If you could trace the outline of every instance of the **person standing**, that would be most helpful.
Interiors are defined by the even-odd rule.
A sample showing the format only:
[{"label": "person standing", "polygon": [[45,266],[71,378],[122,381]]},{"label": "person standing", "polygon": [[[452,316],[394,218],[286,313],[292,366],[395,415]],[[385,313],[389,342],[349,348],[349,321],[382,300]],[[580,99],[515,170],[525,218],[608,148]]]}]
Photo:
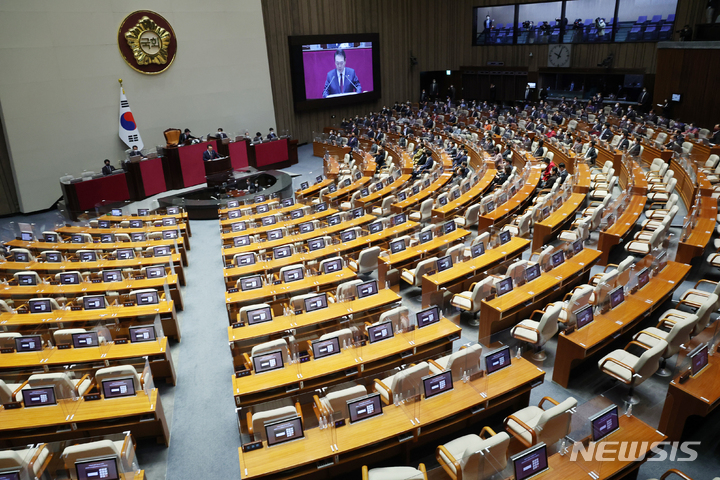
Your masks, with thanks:
[{"label": "person standing", "polygon": [[642,91],[638,99],[638,105],[641,112],[645,112],[649,111],[649,107],[651,102],[651,99],[646,87],[643,87]]},{"label": "person standing", "polygon": [[212,145],[208,145],[206,150],[203,154],[203,161],[209,161],[211,160],[220,158],[220,155],[213,149]]}]

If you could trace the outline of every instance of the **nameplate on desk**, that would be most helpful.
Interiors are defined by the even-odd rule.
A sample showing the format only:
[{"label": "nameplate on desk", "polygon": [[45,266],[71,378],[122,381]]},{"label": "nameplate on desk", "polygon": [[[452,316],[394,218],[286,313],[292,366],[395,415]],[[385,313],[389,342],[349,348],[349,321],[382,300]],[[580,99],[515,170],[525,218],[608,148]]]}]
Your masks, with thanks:
[{"label": "nameplate on desk", "polygon": [[16,312],[18,314],[28,314],[30,313],[29,310],[17,309]]},{"label": "nameplate on desk", "polygon": [[123,345],[128,343],[128,339],[126,338],[117,338],[114,340],[114,344],[119,345]]},{"label": "nameplate on desk", "polygon": [[302,313],[302,309],[297,309],[299,310],[294,310],[294,314],[297,315],[303,314]]},{"label": "nameplate on desk", "polygon": [[77,259],[72,259],[69,261],[74,262],[78,262],[81,260]]},{"label": "nameplate on desk", "polygon": [[92,278],[91,283],[95,284],[97,283],[101,283],[102,281],[102,279],[93,279]]},{"label": "nameplate on desk", "polygon": [[229,265],[224,268],[228,269],[235,268],[235,265]]},{"label": "nameplate on desk", "polygon": [[71,306],[70,309],[72,311],[79,311],[83,310],[82,306]]},{"label": "nameplate on desk", "polygon": [[569,335],[570,334],[576,330],[576,325],[569,325],[565,330],[565,335]]},{"label": "nameplate on desk", "polygon": [[132,278],[135,280],[144,280],[146,277],[143,275],[139,275]]},{"label": "nameplate on desk", "polygon": [[59,282],[55,281],[51,281],[48,283],[52,286],[56,286],[60,284]]},{"label": "nameplate on desk", "polygon": [[15,352],[14,348],[10,347],[12,348],[1,348],[0,350],[0,354],[14,353]]},{"label": "nameplate on desk", "polygon": [[124,301],[123,306],[127,307],[131,307],[135,306],[134,302],[125,302]]},{"label": "nameplate on desk", "polygon": [[238,288],[234,287],[228,289],[228,293],[237,293],[239,291]]},{"label": "nameplate on desk", "polygon": [[275,280],[273,283],[273,285],[278,285],[282,284],[282,280]]},{"label": "nameplate on desk", "polygon": [[311,358],[308,352],[306,351],[302,351],[304,352],[299,352],[299,361],[300,363],[304,363],[310,361]]},{"label": "nameplate on desk", "polygon": [[334,457],[329,458],[331,459],[327,459],[316,462],[316,466],[317,470],[329,467],[334,465]]},{"label": "nameplate on desk", "polygon": [[285,387],[285,389],[286,393],[290,393],[296,391],[298,391],[300,388],[300,384],[293,384]]},{"label": "nameplate on desk", "polygon": [[244,370],[239,370],[235,372],[235,374],[236,378],[240,378],[245,376],[249,376],[251,373],[251,371],[246,369]]},{"label": "nameplate on desk", "polygon": [[68,349],[72,348],[72,344],[57,344],[56,347],[60,350]]},{"label": "nameplate on desk", "polygon": [[336,428],[347,425],[345,419],[343,419],[335,421],[334,425]]},{"label": "nameplate on desk", "polygon": [[94,393],[96,394],[92,394],[84,395],[83,398],[84,401],[90,401],[99,400],[101,399],[101,395],[98,393]]},{"label": "nameplate on desk", "polygon": [[477,405],[470,409],[472,414],[476,414],[485,409],[484,405],[482,404],[478,404],[480,405]]},{"label": "nameplate on desk", "polygon": [[263,448],[263,444],[262,441],[258,441],[249,443],[242,445],[242,451],[246,453],[251,451],[256,450]]},{"label": "nameplate on desk", "polygon": [[396,438],[398,438],[398,442],[401,443],[408,441],[414,438],[414,434],[412,433],[406,433],[408,434],[401,435]]},{"label": "nameplate on desk", "polygon": [[237,323],[233,323],[231,326],[233,329],[243,327],[245,326],[245,323],[243,322],[235,322]]},{"label": "nameplate on desk", "polygon": [[7,403],[3,404],[4,409],[7,410],[13,409],[17,409],[21,408],[22,404],[21,402],[10,402],[12,403]]},{"label": "nameplate on desk", "polygon": [[233,245],[223,245],[223,249],[228,249],[233,247]]}]

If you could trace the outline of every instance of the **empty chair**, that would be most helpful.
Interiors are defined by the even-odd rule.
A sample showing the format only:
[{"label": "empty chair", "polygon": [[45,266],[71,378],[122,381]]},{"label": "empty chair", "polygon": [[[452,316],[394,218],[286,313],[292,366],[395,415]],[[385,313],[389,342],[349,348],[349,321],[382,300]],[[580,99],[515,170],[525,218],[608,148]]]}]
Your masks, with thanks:
[{"label": "empty chair", "polygon": [[590,282],[591,285],[597,285],[605,274],[612,271],[614,269],[616,269],[619,275],[634,264],[635,258],[632,256],[628,256],[622,261],[618,264],[608,264],[604,269],[602,273],[595,274],[591,279]]},{"label": "empty chair", "polygon": [[515,338],[526,342],[533,346],[536,350],[532,360],[541,361],[546,360],[546,355],[542,348],[543,345],[558,332],[558,323],[559,317],[564,305],[560,302],[548,304],[544,311],[537,310],[532,314],[541,313],[542,315],[539,321],[532,320],[532,318],[523,320],[518,324],[511,328],[511,335]]},{"label": "empty chair", "polygon": [[660,221],[666,216],[670,213],[670,209],[676,205],[680,197],[674,193],[670,195],[668,202],[664,203],[658,203],[657,205],[658,207],[663,206],[663,208],[659,208],[653,209],[653,205],[650,206],[651,209],[645,212],[647,220],[643,222],[643,227],[646,222],[651,220]]},{"label": "empty chair", "polygon": [[[56,345],[65,344],[73,344],[72,335],[74,334],[87,333],[87,330],[84,328],[65,328],[63,329],[59,329],[53,332],[53,338]],[[102,335],[98,335],[98,343],[103,344],[107,341]]]},{"label": "empty chair", "polygon": [[465,247],[463,243],[459,243],[447,249],[446,254],[451,257],[453,264],[457,263],[463,260],[465,252]]},{"label": "empty chair", "polygon": [[[41,277],[37,272],[25,270],[26,271],[16,272],[13,274],[13,278],[18,282],[18,285],[38,285],[43,283]],[[25,280],[29,278],[29,277],[33,278],[31,283],[20,283],[20,278],[23,278]],[[56,281],[58,276],[60,274],[56,275]]]},{"label": "empty chair", "polygon": [[431,197],[422,202],[418,211],[414,211],[410,213],[409,218],[410,220],[418,222],[427,222],[431,217],[432,213],[432,209],[434,201]]},{"label": "empty chair", "polygon": [[525,269],[528,263],[528,260],[519,260],[512,263],[508,268],[506,272],[506,276],[513,279],[513,284],[517,286],[522,285],[525,280]]},{"label": "empty chair", "polygon": [[102,382],[110,380],[124,378],[132,378],[135,392],[140,392],[143,388],[141,377],[134,366],[130,365],[120,365],[117,366],[102,368],[95,372],[95,382],[101,390]]},{"label": "empty chair", "polygon": [[466,291],[453,295],[451,302],[452,305],[462,310],[474,313],[480,311],[481,301],[491,295],[495,279],[494,277],[489,276],[470,285],[470,291]]},{"label": "empty chair", "polygon": [[[438,446],[436,450],[436,458],[438,462],[452,480],[470,480],[487,478],[500,471],[504,470],[507,464],[507,452],[511,436],[504,432],[496,433],[488,427],[484,427],[479,435],[469,434],[453,440],[443,445]],[[491,461],[482,461],[483,456]]]},{"label": "empty chair", "polygon": [[270,308],[270,304],[263,303],[257,304],[241,307],[239,313],[239,321],[247,325],[248,321],[247,314],[248,316],[248,311],[257,310],[265,308]]},{"label": "empty chair", "polygon": [[591,174],[591,181],[595,181],[599,179],[603,180],[606,179],[606,175],[609,170],[613,167],[613,161],[606,161],[601,168],[599,167],[595,167],[590,170]]},{"label": "empty chair", "polygon": [[14,248],[9,252],[13,254],[14,260],[15,262],[19,261],[18,258],[21,254],[27,258],[27,262],[32,262],[36,259],[35,258],[28,249],[20,248]]},{"label": "empty chair", "polygon": [[41,252],[40,257],[43,262],[47,262],[47,256],[50,255],[57,255],[62,259],[64,258],[61,252],[59,251],[48,250],[46,251]]},{"label": "empty chair", "polygon": [[674,170],[667,170],[662,177],[658,176],[652,176],[647,179],[650,189],[656,189],[661,188],[655,184],[667,184],[670,179],[674,177]]},{"label": "empty chair", "polygon": [[686,312],[679,309],[671,309],[665,312],[662,318],[670,322],[678,320],[676,319],[696,318],[691,336],[695,336],[702,332],[708,325],[711,319],[711,313],[716,310],[718,303],[718,295],[713,293],[708,295],[704,301],[696,308],[687,302],[681,301],[677,303],[678,308],[684,305],[695,311],[692,313]]},{"label": "empty chair", "polygon": [[[697,282],[693,288],[685,291],[680,298],[680,303],[688,306],[691,308],[699,308],[708,301],[711,295],[720,295],[720,282],[714,282],[706,279],[702,279]],[[715,286],[711,292],[700,290],[697,287],[704,283],[706,283]],[[717,308],[717,304],[713,309],[713,310]]]},{"label": "empty chair", "polygon": [[564,230],[559,234],[558,238],[563,241],[568,242],[573,242],[579,239],[585,240],[589,239],[590,231],[591,218],[585,217],[578,221],[577,226],[574,230]]},{"label": "empty chair", "polygon": [[[662,177],[667,169],[669,165],[661,158],[654,158],[650,166],[648,171],[645,176],[648,178],[652,176],[658,176]],[[658,135],[667,135],[662,133]]]},{"label": "empty chair", "polygon": [[396,201],[395,195],[388,195],[384,196],[380,207],[373,207],[371,212],[373,215],[380,216],[390,215],[392,212],[391,207]]},{"label": "empty chair", "polygon": [[[387,405],[394,403],[397,397],[402,397],[404,393],[411,392],[415,394],[420,394],[421,378],[429,374],[429,366],[427,362],[422,362],[413,366],[409,366],[393,375],[382,380],[374,379],[374,388],[376,392],[380,393],[383,402]],[[403,400],[403,398],[397,398],[397,400]]]},{"label": "empty chair", "polygon": [[471,242],[470,247],[465,249],[465,256],[467,257],[471,256],[471,248],[476,245],[482,243],[486,249],[489,248],[490,232],[485,232],[473,238]]},{"label": "empty chair", "polygon": [[569,327],[576,325],[576,317],[575,312],[584,306],[590,303],[593,296],[594,290],[592,286],[588,285],[583,285],[574,289],[572,293],[569,294],[570,298],[562,302],[562,309],[557,320]]},{"label": "empty chair", "polygon": [[333,338],[338,338],[338,342],[341,348],[347,348],[353,345],[355,336],[354,333],[353,328],[346,328],[338,330],[324,334],[319,337],[318,341],[322,341],[327,340]]},{"label": "empty chair", "polygon": [[468,227],[477,224],[479,216],[480,208],[480,204],[473,204],[466,209],[464,215],[460,217],[455,217],[454,220],[458,226],[463,227]]},{"label": "empty chair", "polygon": [[670,224],[679,210],[679,208],[677,205],[673,205],[667,212],[663,217],[657,216],[655,217],[657,218],[644,220],[641,225],[643,230],[648,231],[652,231],[656,230],[660,228],[666,223]]},{"label": "empty chair", "polygon": [[[284,275],[283,275],[286,271],[290,271],[296,269],[302,269],[304,273],[305,268],[303,264],[295,264],[293,265],[288,265],[281,268],[279,272],[279,278],[285,281],[284,279]],[[299,278],[295,279],[299,281]],[[293,281],[295,280],[290,280]]]},{"label": "empty chair", "polygon": [[278,420],[290,417],[299,416],[302,420],[302,413],[299,404],[295,404],[268,410],[253,413],[248,410],[247,414],[248,420],[248,433],[257,440],[266,440],[265,424]]},{"label": "empty chair", "polygon": [[[598,362],[598,366],[602,372],[624,383],[630,387],[626,401],[632,404],[636,404],[640,402],[633,394],[634,388],[638,386],[650,377],[658,370],[660,359],[669,345],[665,340],[658,339],[652,347],[633,341],[628,344],[625,348],[616,350],[607,355]],[[644,350],[639,357],[629,352],[628,348],[634,345],[639,347]]]},{"label": "empty chair", "polygon": [[290,356],[290,352],[288,342],[293,345],[295,337],[291,336],[286,339],[282,338],[270,341],[254,346],[251,351],[251,358],[259,355],[277,350],[282,350],[285,363],[289,363],[291,359]]},{"label": "empty chair", "polygon": [[360,197],[361,199],[361,190],[358,190],[353,193],[350,199],[350,200],[343,202],[340,203],[340,209],[344,211],[348,211],[354,208],[355,207],[355,203]]},{"label": "empty chair", "polygon": [[538,253],[534,253],[531,255],[530,262],[535,258],[535,260],[540,266],[541,270],[546,272],[550,270],[552,267],[550,262],[551,256],[555,249],[553,246],[546,247]]},{"label": "empty chair", "polygon": [[428,360],[430,371],[433,375],[445,371],[452,371],[452,375],[453,381],[457,381],[466,376],[470,376],[479,371],[481,367],[480,363],[482,351],[482,347],[479,343],[474,345],[461,347],[457,352],[439,358],[435,360]]},{"label": "empty chair", "polygon": [[[115,441],[105,439],[87,443],[82,443],[66,447],[63,451],[61,457],[63,460],[65,468],[70,474],[71,480],[78,480],[77,471],[75,464],[76,462],[100,458],[115,458],[120,474],[128,473],[137,470],[137,465],[135,461],[134,447],[131,435],[126,435],[124,439]],[[129,474],[121,478],[130,478]]]},{"label": "empty chair", "polygon": [[315,396],[317,406],[321,409],[323,414],[336,420],[349,418],[349,414],[347,406],[348,401],[367,395],[367,391],[364,385],[357,385],[350,387],[328,392],[325,396],[319,398]]},{"label": "empty chair", "polygon": [[357,279],[353,280],[339,284],[336,290],[336,297],[341,298],[339,299],[353,297],[357,295],[357,286],[365,281]]},{"label": "empty chair", "polygon": [[[50,454],[50,449],[43,443],[36,446],[30,446],[24,449],[4,450],[0,451],[0,472],[8,472],[7,478],[30,479],[48,478],[44,474],[46,466],[45,464]],[[15,472],[19,473],[18,477],[12,476]]]},{"label": "empty chair", "polygon": [[349,259],[348,262],[348,267],[359,274],[365,274],[373,271],[378,268],[378,257],[381,251],[381,247],[375,246],[374,247],[370,247],[363,250],[359,253],[357,260]]},{"label": "empty chair", "polygon": [[417,469],[405,466],[376,468],[369,470],[366,465],[363,465],[362,470],[362,480],[427,480],[426,466],[421,462]]},{"label": "empty chair", "polygon": [[665,229],[658,229],[653,231],[648,240],[634,239],[629,242],[625,245],[625,250],[633,254],[641,255],[645,255],[653,251],[661,245],[665,237]]},{"label": "empty chair", "polygon": [[[55,395],[57,399],[70,399],[82,396],[90,386],[92,382],[88,375],[85,375],[79,379],[71,379],[67,372],[61,372],[59,373],[50,373],[34,374],[30,376],[22,390],[40,387],[54,387]],[[22,401],[22,396],[21,391],[16,394],[16,401]]]},{"label": "empty chair", "polygon": [[[0,348],[15,348],[15,338],[22,336],[19,332],[0,332]],[[0,309],[0,312],[7,311]]]},{"label": "empty chair", "polygon": [[671,178],[669,182],[661,187],[659,190],[655,190],[647,194],[649,200],[653,202],[667,202],[677,183],[677,179]]},{"label": "empty chair", "polygon": [[381,314],[378,321],[374,324],[381,324],[391,320],[394,332],[406,331],[409,327],[410,320],[409,319],[409,308],[402,306],[400,306],[387,311]]},{"label": "empty chair", "polygon": [[527,211],[514,219],[512,223],[505,225],[502,230],[505,230],[511,232],[512,236],[521,237],[525,237],[529,235],[532,222],[532,211]]},{"label": "empty chair", "polygon": [[661,341],[667,342],[667,347],[661,358],[660,368],[657,372],[658,376],[667,377],[671,373],[665,369],[666,360],[676,354],[679,350],[681,345],[685,344],[690,341],[690,336],[696,323],[696,319],[691,316],[685,317],[669,316],[666,321],[664,314],[656,327],[649,327],[636,334],[632,339],[650,348],[656,345]]},{"label": "empty chair", "polygon": [[[504,422],[505,429],[526,448],[541,442],[551,446],[570,432],[572,409],[577,406],[576,398],[570,397],[560,403],[549,397],[543,397],[537,407],[531,406],[522,409],[507,417]],[[546,401],[553,405],[546,410],[542,407]]]},{"label": "empty chair", "polygon": [[711,154],[706,161],[703,168],[702,166],[699,170],[706,174],[713,172],[715,168],[717,168],[720,163],[720,157],[716,154]]},{"label": "empty chair", "polygon": [[613,189],[617,183],[618,179],[616,175],[606,184],[601,184],[594,190],[590,191],[589,196],[590,200],[600,200],[604,199],[607,195],[612,194]]},{"label": "empty chair", "polygon": [[415,268],[411,270],[405,269],[402,270],[401,277],[404,281],[413,286],[417,287],[421,287],[422,276],[430,271],[435,269],[437,257],[432,257],[427,259],[420,261]]}]

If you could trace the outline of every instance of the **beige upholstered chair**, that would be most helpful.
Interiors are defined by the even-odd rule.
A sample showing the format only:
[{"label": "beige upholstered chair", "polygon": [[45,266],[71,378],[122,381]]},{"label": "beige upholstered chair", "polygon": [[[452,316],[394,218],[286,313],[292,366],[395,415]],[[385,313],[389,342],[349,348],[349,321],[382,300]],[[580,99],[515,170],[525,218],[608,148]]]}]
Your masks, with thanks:
[{"label": "beige upholstered chair", "polygon": [[[654,345],[650,347],[635,341],[631,341],[624,349],[618,349],[605,356],[597,363],[602,372],[624,383],[630,387],[626,401],[632,404],[636,404],[640,402],[633,394],[634,388],[641,384],[650,377],[658,370],[660,359],[668,347],[668,343],[664,340],[658,338]],[[629,352],[628,348],[632,346],[637,346],[644,350],[639,357]]]},{"label": "beige upholstered chair", "polygon": [[416,468],[404,466],[396,467],[389,467],[377,468],[369,470],[365,464],[362,468],[362,480],[427,480],[427,475],[425,465],[420,463],[417,470]]},{"label": "beige upholstered chair", "polygon": [[478,480],[488,477],[505,469],[507,462],[507,452],[511,436],[504,432],[496,433],[488,427],[484,427],[479,435],[471,434],[460,437],[436,448],[436,458],[439,464],[452,480]]},{"label": "beige upholstered chair", "polygon": [[533,314],[538,313],[542,314],[539,321],[532,320],[532,318],[523,320],[511,329],[511,335],[515,338],[526,342],[534,346],[536,351],[532,358],[537,361],[542,361],[546,359],[546,355],[542,348],[544,344],[558,332],[558,320],[563,307],[563,303],[557,302],[546,306],[545,310],[536,310]]},{"label": "beige upholstered chair", "polygon": [[435,360],[428,360],[430,371],[433,375],[445,371],[452,371],[452,375],[453,381],[459,381],[466,373],[469,377],[481,369],[480,363],[482,351],[482,347],[479,343],[466,347],[462,347],[456,352],[439,358]]},{"label": "beige upholstered chair", "polygon": [[410,366],[382,380],[375,379],[374,390],[380,394],[383,401],[387,406],[395,401],[395,396],[410,392],[414,394],[419,394],[421,389],[421,378],[429,374],[429,366],[427,362],[422,362],[416,365]]},{"label": "beige upholstered chair", "polygon": [[[531,406],[522,409],[507,417],[504,422],[505,429],[522,444],[527,448],[540,442],[552,445],[569,433],[571,422],[572,410],[577,404],[576,398],[570,397],[560,403],[549,397],[543,397],[537,407]],[[546,411],[543,406],[546,401],[553,405]]]}]

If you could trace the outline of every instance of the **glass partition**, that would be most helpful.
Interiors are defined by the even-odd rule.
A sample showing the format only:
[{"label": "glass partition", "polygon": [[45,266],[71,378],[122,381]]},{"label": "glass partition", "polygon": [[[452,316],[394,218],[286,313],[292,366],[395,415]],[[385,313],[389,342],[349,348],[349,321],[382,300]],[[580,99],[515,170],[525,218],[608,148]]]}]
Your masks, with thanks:
[{"label": "glass partition", "polygon": [[545,43],[558,43],[560,38],[560,32],[562,5],[561,1],[551,2],[531,4],[521,4],[518,8],[518,15],[519,29],[517,43],[522,44]]},{"label": "glass partition", "polygon": [[473,23],[474,21],[474,45],[503,44],[513,44],[515,5],[505,5],[507,6],[485,7],[476,7],[474,10]]},{"label": "glass partition", "polygon": [[614,22],[615,0],[568,0],[566,3],[566,17],[568,21],[563,39],[565,43],[608,42],[611,40],[611,35]]}]

